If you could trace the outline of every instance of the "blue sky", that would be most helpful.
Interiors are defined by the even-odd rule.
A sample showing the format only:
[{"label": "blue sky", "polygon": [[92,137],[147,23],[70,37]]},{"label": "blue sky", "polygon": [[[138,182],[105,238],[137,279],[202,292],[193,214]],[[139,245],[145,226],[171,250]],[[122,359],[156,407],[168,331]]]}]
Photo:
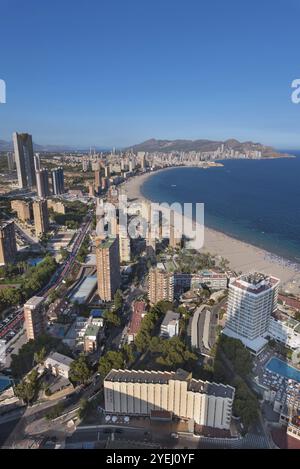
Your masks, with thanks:
[{"label": "blue sky", "polygon": [[119,147],[134,144],[149,138],[196,138],[253,140],[283,148],[300,148],[300,106],[291,102],[291,82],[300,75],[299,28],[300,5],[298,0],[90,0],[84,2],[77,0],[0,0],[0,77],[7,82],[7,103],[0,106],[0,139],[9,139],[13,131],[29,131],[37,143],[66,144],[85,146]]}]

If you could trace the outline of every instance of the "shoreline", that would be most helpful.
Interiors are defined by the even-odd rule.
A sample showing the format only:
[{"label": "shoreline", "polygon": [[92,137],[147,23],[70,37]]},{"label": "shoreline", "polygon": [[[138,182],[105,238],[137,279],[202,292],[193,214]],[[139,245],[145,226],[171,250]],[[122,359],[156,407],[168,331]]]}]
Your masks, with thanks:
[{"label": "shoreline", "polygon": [[[257,270],[266,274],[271,274],[277,277],[281,280],[281,287],[287,293],[300,294],[300,270],[298,271],[290,265],[292,262],[276,254],[235,238],[220,231],[204,226],[204,245],[199,252],[210,252],[217,255],[219,258],[223,257],[229,260],[231,270],[238,272],[247,272]],[[142,185],[152,176],[162,171],[167,171],[175,167],[169,167],[141,175],[135,176],[121,185],[123,192],[127,195],[128,199],[142,200],[153,202],[145,197],[141,192]]]}]

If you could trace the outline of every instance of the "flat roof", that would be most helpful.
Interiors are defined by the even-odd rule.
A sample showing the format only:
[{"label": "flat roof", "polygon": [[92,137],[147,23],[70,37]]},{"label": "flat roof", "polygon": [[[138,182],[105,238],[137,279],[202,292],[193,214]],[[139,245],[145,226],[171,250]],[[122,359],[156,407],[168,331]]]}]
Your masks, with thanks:
[{"label": "flat roof", "polygon": [[39,305],[40,303],[44,301],[44,297],[34,296],[33,297],[26,301],[26,304],[25,302],[24,307],[35,307]]},{"label": "flat roof", "polygon": [[170,380],[187,381],[188,383],[188,391],[202,393],[216,396],[233,399],[235,390],[232,386],[205,381],[192,379],[190,373],[184,370],[180,369],[175,372],[160,371],[124,370],[120,370],[112,369],[106,377],[104,381],[121,382],[146,383],[147,384],[168,384]]},{"label": "flat roof", "polygon": [[78,301],[79,305],[80,304],[84,303],[96,287],[97,283],[97,279],[96,275],[92,275],[85,278],[84,280],[76,291],[71,298],[73,302]]}]

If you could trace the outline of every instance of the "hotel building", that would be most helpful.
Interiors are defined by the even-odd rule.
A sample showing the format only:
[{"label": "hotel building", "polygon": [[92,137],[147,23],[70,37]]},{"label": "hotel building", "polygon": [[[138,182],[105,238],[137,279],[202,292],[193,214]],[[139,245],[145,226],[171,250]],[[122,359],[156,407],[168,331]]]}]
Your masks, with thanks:
[{"label": "hotel building", "polygon": [[175,372],[153,371],[118,370],[112,369],[104,380],[105,411],[114,414],[123,414],[133,416],[153,416],[162,413],[168,412],[176,417],[184,419],[192,419],[194,423],[202,426],[229,430],[230,426],[235,389],[231,386],[193,379],[191,374],[183,370],[178,370]]},{"label": "hotel building", "polygon": [[232,281],[229,285],[229,289],[226,326],[223,332],[227,335],[241,340],[245,346],[256,353],[263,348],[267,341],[265,337],[268,332],[271,316],[277,308],[278,291],[280,282],[277,278],[258,273],[245,274]]},{"label": "hotel building", "polygon": [[151,304],[155,304],[160,301],[165,300],[173,302],[174,298],[174,275],[166,270],[163,264],[159,263],[156,268],[151,268],[149,274],[148,293],[148,297]]}]

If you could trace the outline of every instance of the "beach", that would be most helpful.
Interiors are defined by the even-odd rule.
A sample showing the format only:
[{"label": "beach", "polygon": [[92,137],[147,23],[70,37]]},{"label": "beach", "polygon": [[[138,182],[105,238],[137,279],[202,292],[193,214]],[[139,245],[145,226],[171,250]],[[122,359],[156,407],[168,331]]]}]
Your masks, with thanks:
[{"label": "beach", "polygon": [[[230,264],[230,269],[239,272],[247,272],[255,270],[267,274],[271,274],[277,277],[281,280],[281,289],[287,293],[300,294],[300,266],[292,264],[291,262],[265,250],[231,237],[221,232],[205,227],[204,230],[204,245],[200,251],[205,252],[209,252],[218,256],[226,258]],[[155,173],[148,173],[138,176],[133,177],[122,185],[122,191],[127,195],[128,199],[142,200],[146,200],[141,192],[141,188],[145,181],[154,174],[158,174],[157,170]],[[159,171],[167,171],[167,168]]]}]

